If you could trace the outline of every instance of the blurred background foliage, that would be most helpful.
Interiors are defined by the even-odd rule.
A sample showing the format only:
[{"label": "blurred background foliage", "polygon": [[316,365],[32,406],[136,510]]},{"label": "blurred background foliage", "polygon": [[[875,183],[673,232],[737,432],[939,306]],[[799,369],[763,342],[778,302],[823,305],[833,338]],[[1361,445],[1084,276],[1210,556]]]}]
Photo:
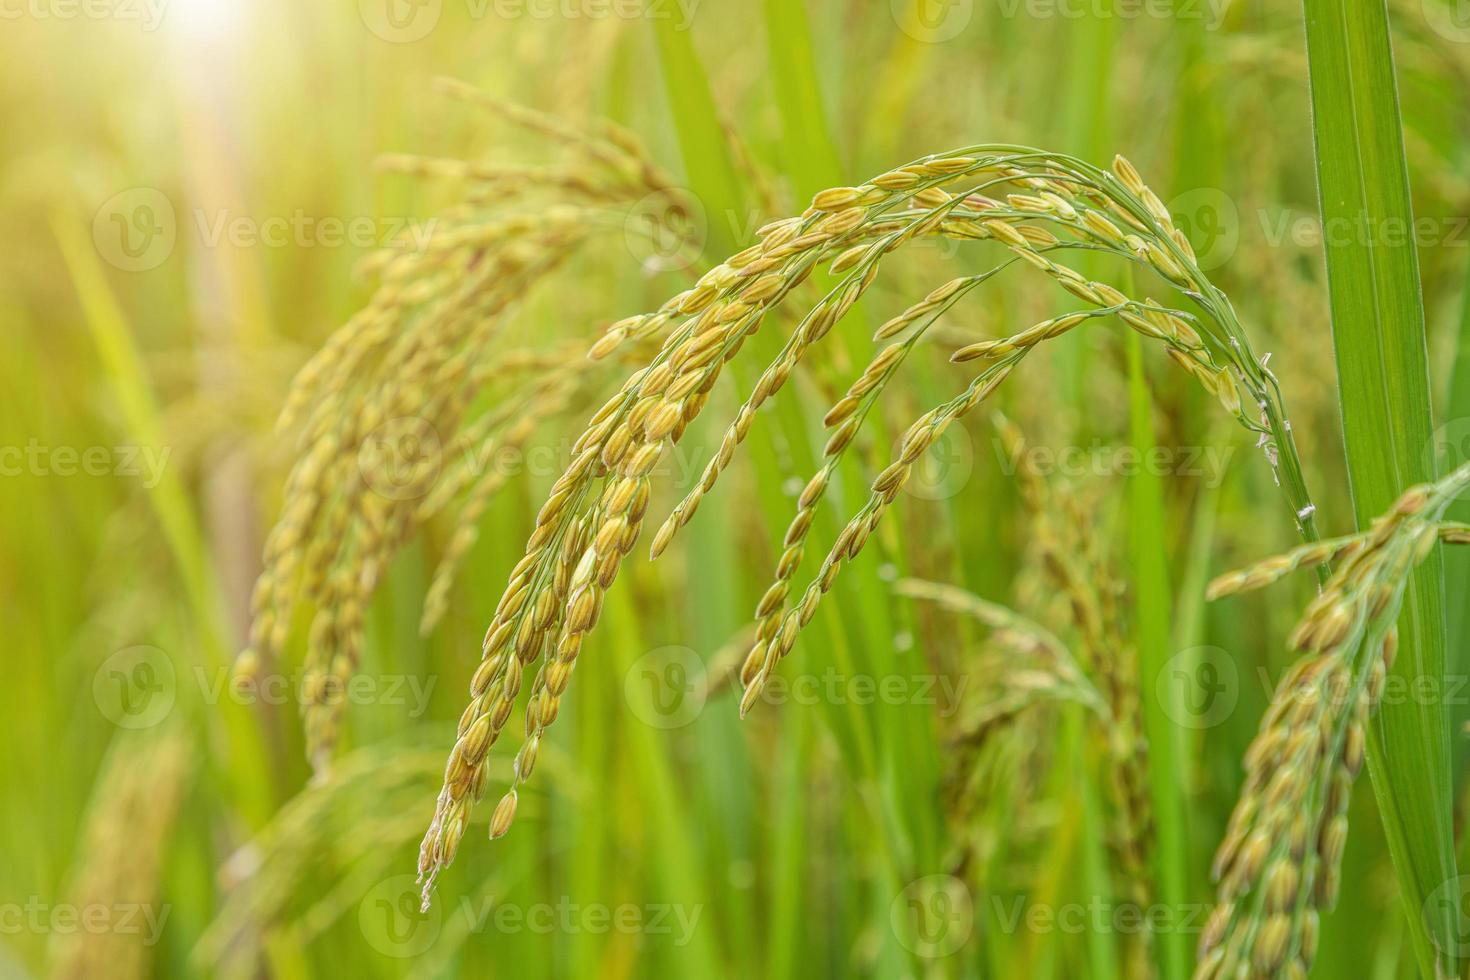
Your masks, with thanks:
[{"label": "blurred background foliage", "polygon": [[[1147,358],[1162,512],[1129,512],[1128,343],[1110,326],[1081,331],[1025,364],[996,403],[1031,442],[1053,512],[1028,510],[1007,445],[984,412],[956,428],[782,671],[821,692],[758,707],[741,723],[728,676],[819,443],[822,410],[870,356],[872,328],[960,270],[974,271],[973,247],[920,246],[900,257],[793,392],[800,409],[756,429],[751,450],[664,562],[632,562],[589,649],[512,835],[490,845],[480,815],[428,916],[417,913],[411,873],[484,626],[557,466],[529,464],[491,505],[439,628],[419,637],[420,603],[451,528],[431,525],[391,565],[368,616],[363,672],[377,692],[350,705],[332,775],[310,779],[294,694],[267,703],[230,695],[228,664],[243,644],[264,533],[276,518],[293,445],[271,428],[294,372],[369,295],[355,264],[457,199],[455,186],[373,168],[385,152],[540,165],[559,148],[435,88],[444,75],[589,130],[604,118],[628,127],[698,203],[676,261],[638,245],[624,213],[508,321],[505,349],[553,349],[659,303],[822,187],[854,183],[918,156],[982,140],[1046,146],[1103,164],[1123,151],[1165,199],[1279,376],[1326,534],[1350,528],[1312,165],[1301,14],[1292,4],[1053,2],[600,2],[256,3],[28,0],[6,6],[0,41],[0,310],[4,311],[0,579],[6,634],[0,824],[0,975],[695,975],[1134,976],[1163,961],[1126,909],[1147,909],[1124,871],[1105,724],[1095,721],[1069,675],[1006,632],[894,587],[901,577],[944,582],[1035,619],[1077,652],[1068,599],[1043,572],[1047,545],[1088,556],[1092,597],[1119,604],[1132,631],[1129,537],[1145,521],[1164,529],[1166,580],[1152,585],[1188,679],[1219,665],[1229,709],[1179,721],[1186,752],[1176,772],[1151,772],[1182,800],[1187,836],[1178,860],[1191,904],[1209,902],[1208,863],[1238,789],[1240,759],[1286,657],[1283,639],[1311,591],[1306,581],[1207,608],[1200,595],[1209,576],[1294,542],[1260,453],[1187,378]],[[1464,287],[1470,254],[1470,28],[1434,0],[1391,3],[1439,419],[1435,451],[1458,463],[1470,448],[1470,359]],[[1365,782],[1356,797],[1340,910],[1325,920],[1318,976],[1411,976],[1392,873]],[[1061,294],[1020,277],[991,285],[945,317],[951,336],[993,336],[1056,312]],[[884,403],[889,436],[960,383],[936,351]],[[690,484],[720,432],[693,433],[653,506],[660,515]],[[1466,676],[1465,565],[1450,557],[1450,678]],[[540,430],[532,443],[561,459],[581,417]],[[1162,909],[1192,951],[1204,905]],[[124,905],[162,915],[155,941],[118,923]],[[1131,636],[1109,667],[1145,695],[1169,677],[1130,677]],[[108,909],[102,928],[66,928],[64,907]],[[672,720],[658,712],[661,682],[696,701]],[[142,719],[117,708],[129,684],[156,700]],[[1461,761],[1469,692],[1448,691]],[[890,447],[873,440],[856,472],[876,473]],[[864,681],[898,680],[897,697],[861,696]],[[289,679],[306,639],[293,636],[281,669]],[[739,375],[716,395],[736,405]]]}]

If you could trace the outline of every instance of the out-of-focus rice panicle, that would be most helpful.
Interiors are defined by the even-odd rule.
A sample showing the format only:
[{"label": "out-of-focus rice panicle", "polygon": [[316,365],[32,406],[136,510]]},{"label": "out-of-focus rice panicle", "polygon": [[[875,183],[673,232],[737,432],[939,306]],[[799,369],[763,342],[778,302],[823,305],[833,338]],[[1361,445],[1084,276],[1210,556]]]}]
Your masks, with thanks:
[{"label": "out-of-focus rice panicle", "polygon": [[154,730],[121,733],[115,742],[89,808],[66,897],[75,909],[133,910],[138,928],[58,930],[52,935],[49,976],[79,980],[103,976],[125,979],[155,976],[153,958],[157,940],[143,924],[166,927],[168,910],[159,904],[160,878],[178,813],[193,774],[195,753],[189,735],[173,725]]},{"label": "out-of-focus rice panicle", "polygon": [[[357,669],[365,611],[390,560],[417,527],[447,509],[459,507],[456,526],[426,602],[425,627],[442,617],[455,571],[475,539],[473,524],[505,481],[499,473],[474,471],[496,445],[524,445],[542,424],[578,408],[601,376],[585,361],[547,371],[512,371],[518,361],[537,365],[533,352],[495,350],[495,341],[523,298],[604,228],[621,226],[606,220],[651,193],[680,194],[659,167],[640,154],[635,141],[599,139],[538,113],[482,98],[466,86],[445,81],[444,91],[494,110],[501,118],[557,142],[573,159],[559,166],[527,169],[447,159],[389,156],[387,170],[460,181],[466,200],[439,213],[423,242],[399,241],[369,258],[363,268],[380,281],[367,306],[336,332],[299,373],[281,415],[281,428],[298,435],[298,457],[287,483],[280,518],[266,540],[264,567],[253,594],[250,642],[239,668],[248,674],[281,653],[298,606],[308,610],[304,713],[309,757],[318,770],[328,765],[338,739],[346,686]],[[487,388],[501,390],[501,405],[518,405],[522,414],[472,418],[476,398]]]}]

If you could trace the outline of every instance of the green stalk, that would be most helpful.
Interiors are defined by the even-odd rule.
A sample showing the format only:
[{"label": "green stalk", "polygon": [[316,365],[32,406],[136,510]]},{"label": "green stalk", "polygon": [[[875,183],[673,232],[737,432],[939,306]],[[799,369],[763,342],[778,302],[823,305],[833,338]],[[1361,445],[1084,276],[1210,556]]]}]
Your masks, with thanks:
[{"label": "green stalk", "polygon": [[[1442,472],[1470,457],[1470,268],[1467,268],[1456,340],[1456,354],[1445,411],[1446,431],[1436,441],[1442,453],[1440,463]],[[1470,668],[1470,612],[1465,601],[1448,602],[1448,661],[1446,668],[1453,676],[1464,676]],[[1470,590],[1470,553],[1463,549],[1447,549],[1444,556],[1446,591],[1448,597],[1464,597]],[[1453,520],[1470,521],[1470,501],[1462,500],[1450,507],[1446,516]],[[1470,721],[1470,706],[1460,706],[1452,712],[1451,728],[1457,730]],[[1466,750],[1462,745],[1457,752],[1453,772],[1462,773]]]},{"label": "green stalk", "polygon": [[[663,77],[691,191],[705,204],[709,219],[708,258],[728,255],[744,245],[753,224],[745,190],[721,126],[709,79],[687,32],[676,31],[667,20],[654,25]],[[912,832],[937,782],[934,759],[919,760],[911,753],[884,772],[881,765],[894,757],[890,744],[894,734],[868,705],[823,702],[819,709],[854,772],[877,781],[883,792],[874,809],[882,844],[872,853],[886,875],[902,885],[908,880],[909,855],[933,834]],[[842,592],[812,623],[811,647],[823,651],[840,676],[878,673],[868,639],[894,635],[894,628],[886,620],[885,589],[874,576],[854,576],[853,593]],[[795,385],[790,397],[776,402],[773,431],[753,435],[747,446],[759,472],[784,477],[815,472],[820,442],[811,420],[816,413],[803,410]],[[783,90],[783,103],[797,97],[804,108],[786,105],[784,115],[793,126],[821,109],[815,77],[793,69],[787,81],[808,94],[797,96]],[[758,492],[761,513],[772,527],[784,527],[792,515],[790,499],[779,492],[779,481],[773,481]],[[769,327],[752,337],[752,348],[758,360],[771,361],[782,343]],[[788,849],[776,853],[787,862],[778,869],[777,880],[787,882],[800,875],[799,854]],[[799,931],[778,939],[774,951],[812,941]],[[730,370],[742,392],[755,383],[739,363]],[[734,549],[727,529],[705,522],[705,535],[725,537],[725,548]],[[804,171],[804,181],[826,182],[815,165]],[[895,937],[885,935],[885,948],[898,957]],[[828,510],[823,520],[836,534],[836,515]],[[800,918],[788,919],[783,929],[800,929]],[[783,438],[789,456],[784,461],[777,447]],[[835,347],[844,341],[840,333],[829,340]]]},{"label": "green stalk", "polygon": [[[1087,723],[1090,719],[1080,705],[1070,705],[1062,714],[1070,771],[1074,773],[1085,767],[1088,771],[1076,784],[1080,803],[1082,830],[1080,837],[1080,877],[1087,897],[1114,901],[1108,868],[1108,855],[1100,828],[1106,825],[1106,817],[1101,798],[1106,790],[1101,786],[1107,762],[1099,758],[1090,758],[1087,749],[1089,744]],[[1119,976],[1119,943],[1117,934],[1110,928],[1088,930],[1087,939],[1087,960],[1092,980],[1116,980]]]},{"label": "green stalk", "polygon": [[[51,225],[100,359],[116,393],[125,432],[143,446],[167,446],[160,413],[128,321],[100,267],[96,254],[71,221],[55,214]],[[200,644],[183,659],[198,669],[223,669],[229,665],[232,652],[226,648],[228,632],[217,576],[206,555],[206,547],[187,491],[174,468],[166,468],[147,497],[178,571],[177,578],[193,611]],[[229,788],[240,795],[236,801],[256,825],[263,824],[274,808],[273,781],[259,748],[260,733],[250,711],[224,697],[215,710],[232,749]]]},{"label": "green stalk", "polygon": [[[686,788],[669,755],[669,745],[658,728],[635,722],[623,730],[639,763],[631,768],[637,775],[640,799],[646,804],[645,819],[657,859],[651,862],[654,880],[671,902],[686,904],[690,909],[709,906],[717,893],[704,873],[705,864],[700,859],[699,835]],[[620,677],[633,668],[644,639],[639,634],[640,617],[627,589],[610,594],[608,604],[609,644],[614,650]],[[688,946],[678,951],[681,963],[695,976],[716,976],[722,959],[717,942],[715,926],[693,930]]]},{"label": "green stalk", "polygon": [[[1130,481],[1131,559],[1137,593],[1137,634],[1139,675],[1142,680],[1141,705],[1149,748],[1150,785],[1156,823],[1155,872],[1158,899],[1176,915],[1181,913],[1189,899],[1187,876],[1185,790],[1180,760],[1186,747],[1183,728],[1173,720],[1181,716],[1177,708],[1163,703],[1153,679],[1160,675],[1171,655],[1170,619],[1172,599],[1162,523],[1164,507],[1160,474],[1141,466]],[[1152,406],[1143,366],[1141,340],[1130,332],[1128,344],[1131,439],[1139,459],[1146,459],[1155,443]],[[1171,928],[1155,936],[1161,975],[1169,980],[1188,976],[1190,951],[1184,932]],[[1174,688],[1166,684],[1164,690],[1172,696]]]},{"label": "green stalk", "polygon": [[[1425,450],[1433,433],[1424,316],[1414,240],[1408,178],[1385,0],[1304,0],[1314,135],[1336,357],[1350,484],[1359,527],[1384,510],[1407,486],[1431,477],[1433,464]],[[1418,698],[1383,705],[1369,734],[1369,769],[1409,921],[1409,938],[1424,977],[1454,973],[1455,908],[1428,897],[1456,874],[1451,824],[1450,743],[1442,703]],[[1422,682],[1443,690],[1445,649],[1442,564],[1435,554],[1413,574],[1399,627],[1402,649],[1394,671],[1414,689]]]},{"label": "green stalk", "polygon": [[764,4],[767,41],[772,71],[771,76],[783,122],[783,170],[791,175],[802,200],[827,187],[840,185],[843,171],[828,124],[815,65],[810,27],[803,4],[786,0],[767,0]]},{"label": "green stalk", "polygon": [[708,212],[709,255],[720,257],[738,248],[736,227],[748,214],[742,182],[729,152],[709,83],[689,33],[678,29],[667,18],[656,21],[655,34],[665,87],[686,171],[692,182],[697,174],[697,186],[693,188]]}]

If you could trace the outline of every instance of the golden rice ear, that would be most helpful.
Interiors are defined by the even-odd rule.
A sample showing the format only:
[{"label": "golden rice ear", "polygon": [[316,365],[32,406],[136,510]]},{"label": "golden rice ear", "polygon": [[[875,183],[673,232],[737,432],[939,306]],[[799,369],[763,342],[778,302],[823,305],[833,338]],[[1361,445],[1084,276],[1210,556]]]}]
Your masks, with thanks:
[{"label": "golden rice ear", "polygon": [[[939,284],[878,328],[879,350],[822,419],[832,432],[800,497],[761,603],[742,704],[748,710],[846,566],[865,549],[925,458],[950,427],[991,396],[1029,352],[1093,321],[1136,330],[1164,349],[1249,426],[1289,432],[1275,389],[1229,306],[1208,282],[1135,168],[1119,157],[1110,174],[1066,156],[1006,146],[979,146],[926,157],[859,184],[820,191],[804,213],[768,223],[742,248],[649,313],[624,316],[585,344],[586,359],[501,350],[492,341],[522,295],[548,278],[600,228],[592,216],[654,196],[678,213],[689,202],[625,131],[610,127],[590,133],[447,82],[445,90],[569,151],[566,163],[538,169],[395,156],[386,167],[497,190],[474,201],[571,188],[578,203],[525,207],[492,219],[480,207],[452,209],[425,248],[373,259],[381,290],[301,373],[282,417],[301,437],[301,453],[257,588],[250,647],[262,658],[278,653],[299,605],[314,609],[306,671],[310,689],[327,693],[351,681],[359,657],[364,610],[394,553],[427,519],[457,507],[457,520],[426,600],[423,626],[430,629],[449,608],[454,571],[475,542],[475,522],[507,478],[463,463],[476,449],[527,444],[544,421],[577,408],[602,387],[604,368],[628,368],[626,379],[577,436],[494,611],[422,855],[428,880],[455,857],[474,804],[487,792],[486,761],[526,687],[526,738],[491,829],[503,833],[606,597],[643,528],[654,482],[664,477],[670,454],[711,402],[724,370],[755,332],[785,330],[778,352],[759,371],[700,475],[654,535],[652,553],[663,553],[726,472],[760,415],[869,292],[892,253],[923,239],[963,241],[985,250],[994,264]],[[958,363],[976,359],[959,394],[919,415],[899,440],[805,589],[794,587],[810,535],[843,460],[872,441],[863,424],[911,355],[944,320],[943,336],[956,335],[960,298],[1006,269],[1054,283],[1083,303],[998,340],[959,341]],[[1065,264],[1078,247],[1149,265],[1201,309],[1193,314],[1132,297]],[[306,707],[312,759],[327,761],[337,738],[341,700],[323,695]],[[1311,513],[1292,445],[1269,448],[1293,513]],[[528,383],[491,412],[473,418],[485,386],[500,383],[518,357]],[[1312,631],[1318,645],[1338,642],[1342,623]],[[801,301],[794,328],[770,312]],[[425,450],[406,462],[393,455],[409,444]]]},{"label": "golden rice ear", "polygon": [[1222,905],[1199,947],[1202,963],[1213,963],[1234,949],[1257,969],[1307,971],[1313,961],[1319,915],[1335,905],[1348,826],[1347,814],[1353,783],[1363,767],[1368,722],[1379,702],[1397,646],[1396,624],[1409,573],[1428,555],[1422,544],[1439,539],[1449,527],[1440,523],[1444,511],[1470,483],[1469,464],[1434,484],[1412,489],[1366,532],[1310,544],[1217,579],[1210,589],[1212,598],[1266,585],[1299,568],[1337,562],[1337,568],[1307,610],[1292,637],[1293,647],[1306,653],[1283,677],[1246,760],[1246,781],[1215,863]]},{"label": "golden rice ear", "polygon": [[[171,848],[178,839],[180,811],[192,786],[198,753],[191,730],[167,720],[154,728],[119,732],[105,758],[80,825],[76,869],[65,884],[66,906],[77,909],[142,910],[158,910]],[[118,918],[110,928],[57,928],[49,946],[49,975],[60,977],[144,977],[163,971],[163,963],[154,961],[151,946]]]},{"label": "golden rice ear", "polygon": [[[644,198],[678,201],[682,193],[626,133],[589,134],[543,114],[489,98],[462,83],[444,81],[441,91],[493,112],[568,151],[565,161],[534,167],[397,155],[383,159],[380,167],[424,179],[450,179],[469,200],[483,202],[488,187],[503,210],[457,203],[423,224],[422,235],[373,254],[361,267],[379,283],[371,298],[298,373],[281,412],[279,430],[297,436],[299,452],[253,595],[249,648],[258,662],[267,662],[283,651],[297,608],[308,608],[304,720],[312,765],[328,765],[338,738],[344,698],[335,695],[356,673],[365,609],[394,552],[426,521],[445,511],[457,511],[450,540],[426,597],[422,628],[430,631],[446,612],[455,575],[476,539],[478,518],[515,471],[483,462],[521,451],[545,424],[572,411],[625,356],[646,357],[647,343],[677,319],[674,308],[618,320],[592,347],[593,361],[576,364],[576,342],[538,350],[511,350],[495,344],[499,332],[521,300],[594,236],[606,210],[636,208]],[[696,310],[728,281],[729,270],[714,269],[682,295],[678,307]],[[472,407],[487,386],[501,393],[493,408],[473,418]],[[541,203],[556,194],[576,203]],[[518,636],[521,650],[535,637]]]}]

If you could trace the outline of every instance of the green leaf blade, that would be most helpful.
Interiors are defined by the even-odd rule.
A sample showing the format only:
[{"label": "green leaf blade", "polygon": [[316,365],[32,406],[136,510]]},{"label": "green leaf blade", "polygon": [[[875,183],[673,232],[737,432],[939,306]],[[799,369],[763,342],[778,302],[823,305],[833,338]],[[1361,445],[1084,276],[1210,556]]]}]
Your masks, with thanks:
[{"label": "green leaf blade", "polygon": [[[1389,507],[1405,487],[1433,477],[1429,447],[1433,428],[1424,319],[1404,148],[1386,7],[1382,0],[1343,4],[1332,0],[1304,0],[1316,155],[1342,413],[1351,489],[1359,527]],[[1433,698],[1383,705],[1370,738],[1369,767],[1409,920],[1411,942],[1426,977],[1453,969],[1454,910],[1428,901],[1435,889],[1456,876],[1450,813],[1450,741],[1442,703]],[[1444,689],[1445,627],[1442,566],[1437,557],[1421,566],[1412,579],[1400,628],[1403,652],[1394,669],[1407,683],[1429,683]]]}]

